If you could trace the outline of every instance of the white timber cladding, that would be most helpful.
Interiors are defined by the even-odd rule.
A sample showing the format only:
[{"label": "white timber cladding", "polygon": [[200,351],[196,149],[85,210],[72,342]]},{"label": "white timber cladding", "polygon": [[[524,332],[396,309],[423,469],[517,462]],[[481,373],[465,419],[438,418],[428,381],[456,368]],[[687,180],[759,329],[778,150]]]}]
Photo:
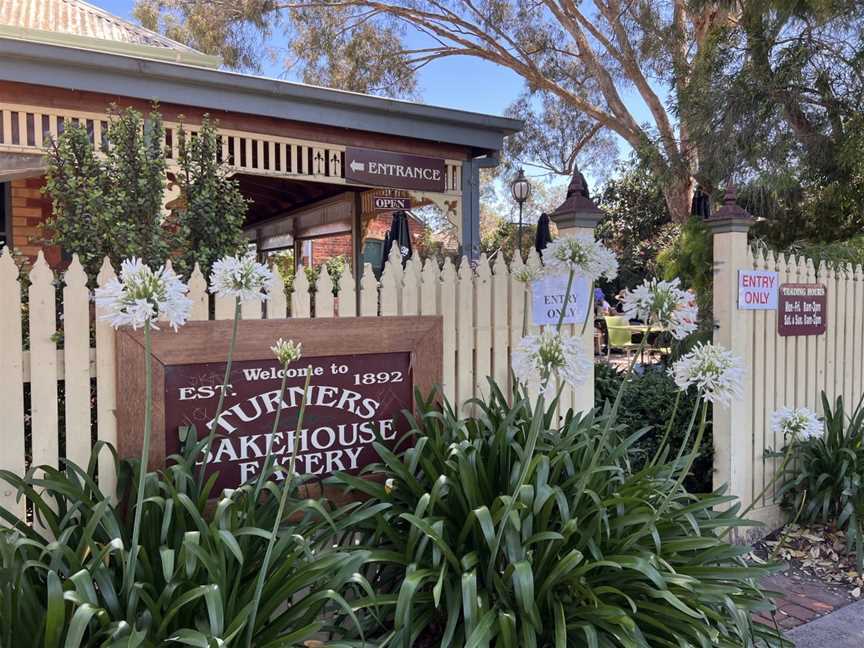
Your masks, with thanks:
[{"label": "white timber cladding", "polygon": [[[0,256],[0,303],[13,307],[0,309],[0,405],[1,467],[21,475],[31,463],[25,450],[25,420],[32,426],[32,454],[34,463],[59,466],[66,457],[86,467],[94,439],[117,445],[116,404],[115,332],[91,305],[85,273],[75,258],[65,273],[55,276],[41,255],[25,278],[6,247]],[[503,393],[511,394],[511,348],[521,340],[524,308],[531,303],[523,285],[510,274],[524,265],[520,258],[508,265],[500,256],[491,263],[484,255],[474,267],[463,259],[458,268],[449,260],[411,258],[403,269],[395,246],[379,282],[367,263],[359,284],[359,302],[355,282],[348,269],[336,280],[323,265],[315,284],[311,286],[304,271],[297,271],[292,293],[287,297],[280,278],[267,303],[242,303],[241,318],[258,319],[423,315],[443,316],[443,391],[455,408],[466,414],[468,399],[490,395],[486,375],[494,376]],[[205,278],[196,266],[188,280],[193,320],[207,320],[210,301]],[[116,487],[113,458],[103,449],[98,462],[100,488],[113,497]],[[591,381],[578,389],[564,389],[562,414],[569,405],[589,407],[594,401]],[[234,303],[215,299],[215,318],[233,318]],[[104,287],[116,274],[106,258],[95,283]],[[14,508],[16,494],[0,483],[0,501]],[[61,422],[57,395],[62,380],[65,387],[65,408]],[[28,336],[23,336],[24,319],[19,304],[25,305],[29,323]],[[533,251],[526,263],[535,266],[541,263]],[[90,327],[95,327],[95,345],[91,346]],[[28,384],[31,396],[26,407],[24,396]],[[21,291],[29,277],[29,290]]]},{"label": "white timber cladding", "polygon": [[[254,175],[299,178],[310,181],[345,185],[343,165],[345,146],[246,131],[217,128],[221,143],[221,161],[235,171]],[[93,143],[106,144],[108,118],[107,114],[12,104],[0,102],[0,152],[29,153],[41,153],[51,138],[56,138],[68,123],[83,125],[87,130]],[[169,168],[175,167],[178,153],[180,122],[164,121],[166,158]],[[461,161],[446,159],[445,190],[441,196],[461,196]],[[199,124],[183,123],[182,128],[190,136],[201,130]]]},{"label": "white timber cladding", "polygon": [[[785,513],[777,494],[781,485],[773,477],[783,459],[769,456],[771,451],[781,451],[785,440],[775,434],[771,425],[772,413],[783,407],[807,407],[823,415],[821,395],[823,391],[831,404],[842,395],[847,412],[856,406],[864,393],[864,272],[861,266],[843,265],[833,268],[804,257],[749,249],[745,232],[715,234],[714,312],[717,323],[715,342],[731,348],[745,360],[745,395],[730,408],[714,408],[715,486],[728,484],[732,493],[740,497],[744,506],[755,506],[748,517],[765,522],[768,531],[782,523]],[[778,335],[776,310],[738,310],[735,288],[738,270],[762,270],[777,271],[779,283],[820,283],[827,287],[827,331],[821,335],[786,337]]]}]

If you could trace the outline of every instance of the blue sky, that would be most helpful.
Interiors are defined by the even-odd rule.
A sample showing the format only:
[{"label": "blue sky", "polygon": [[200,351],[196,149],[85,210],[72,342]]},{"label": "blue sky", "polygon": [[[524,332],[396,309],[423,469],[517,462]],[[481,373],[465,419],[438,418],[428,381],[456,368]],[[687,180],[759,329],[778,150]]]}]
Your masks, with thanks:
[{"label": "blue sky", "polygon": [[[467,57],[438,60],[420,70],[419,82],[422,101],[426,103],[472,111],[500,115],[522,90],[522,80],[513,72],[490,63]],[[132,16],[133,0],[89,0],[90,2],[116,15],[135,22]],[[278,66],[263,70],[266,75],[273,76],[278,75]]]}]

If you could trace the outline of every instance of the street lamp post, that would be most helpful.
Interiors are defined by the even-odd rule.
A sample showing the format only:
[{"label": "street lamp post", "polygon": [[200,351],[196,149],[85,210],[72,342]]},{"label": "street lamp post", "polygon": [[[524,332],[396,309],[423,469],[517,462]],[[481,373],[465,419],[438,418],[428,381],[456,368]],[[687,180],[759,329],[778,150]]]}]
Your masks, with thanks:
[{"label": "street lamp post", "polygon": [[521,256],[523,232],[523,205],[531,194],[531,184],[525,176],[523,169],[520,169],[516,177],[511,184],[511,192],[515,201],[519,204],[518,242],[518,247],[519,253]]}]

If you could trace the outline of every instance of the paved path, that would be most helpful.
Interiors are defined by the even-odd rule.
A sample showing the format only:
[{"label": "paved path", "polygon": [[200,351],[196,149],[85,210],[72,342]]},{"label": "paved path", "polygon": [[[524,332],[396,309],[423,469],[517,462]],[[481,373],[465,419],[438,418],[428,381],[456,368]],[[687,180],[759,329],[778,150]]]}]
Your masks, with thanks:
[{"label": "paved path", "polygon": [[864,599],[844,607],[832,613],[789,631],[786,636],[795,643],[796,648],[861,648],[864,644]]},{"label": "paved path", "polygon": [[802,582],[799,578],[787,576],[783,574],[776,574],[765,578],[761,582],[762,589],[773,593],[772,598],[778,609],[773,618],[767,615],[760,614],[755,616],[755,620],[773,627],[775,622],[784,631],[812,621],[848,604],[850,598],[837,588],[818,583]]}]

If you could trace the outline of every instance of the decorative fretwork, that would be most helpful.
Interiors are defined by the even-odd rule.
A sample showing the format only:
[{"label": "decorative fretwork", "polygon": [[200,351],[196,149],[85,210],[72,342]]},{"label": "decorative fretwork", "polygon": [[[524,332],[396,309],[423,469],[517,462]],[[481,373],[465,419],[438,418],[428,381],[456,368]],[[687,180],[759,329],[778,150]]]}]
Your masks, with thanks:
[{"label": "decorative fretwork", "polygon": [[[220,161],[239,173],[283,177],[300,178],[311,181],[345,184],[344,173],[345,146],[315,142],[246,131],[238,131],[219,128],[218,133],[221,145]],[[92,142],[104,147],[109,145],[107,140],[108,120],[105,114],[0,103],[0,152],[35,153],[43,151],[46,145],[64,131],[68,124],[84,125]],[[166,158],[170,168],[176,166],[178,151],[180,123],[166,121],[164,125]],[[446,194],[461,194],[461,161],[446,160]],[[200,130],[200,124],[184,123],[182,128],[192,136]]]}]

